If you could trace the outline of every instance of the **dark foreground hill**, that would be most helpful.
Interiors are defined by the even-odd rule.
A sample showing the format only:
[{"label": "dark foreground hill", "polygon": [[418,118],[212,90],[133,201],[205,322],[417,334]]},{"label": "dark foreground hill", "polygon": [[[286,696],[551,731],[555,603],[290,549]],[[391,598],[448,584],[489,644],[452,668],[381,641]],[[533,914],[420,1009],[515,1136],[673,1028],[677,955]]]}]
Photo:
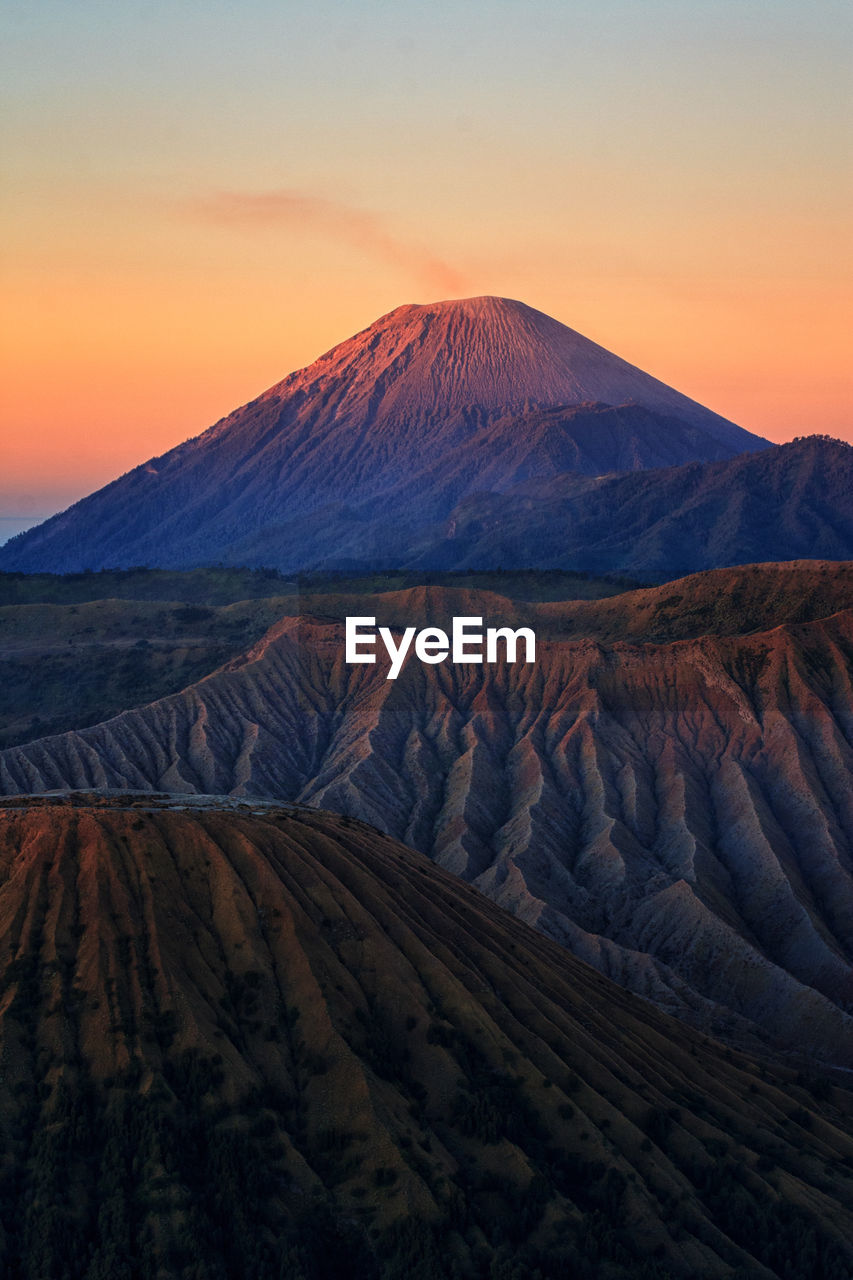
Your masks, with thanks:
[{"label": "dark foreground hill", "polygon": [[0,812],[0,1138],[0,1268],[12,1280],[413,1280],[512,1277],[649,1280],[668,1276],[846,1280],[853,1262],[853,1100],[848,1089],[730,1052],[632,997],[426,860],[357,822],[315,811],[124,795],[16,799]]},{"label": "dark foreground hill", "polygon": [[497,492],[522,481],[547,479],[567,471],[586,475],[723,458],[768,444],[639,370],[559,322],[519,302],[497,298],[479,298],[397,308],[192,440],[143,465],[0,549],[0,569],[59,572],[140,565],[175,567],[221,562],[293,569],[350,562],[395,566],[402,539],[447,518],[455,503],[482,489]]},{"label": "dark foreground hill", "polygon": [[[186,690],[86,730],[42,739],[0,753],[0,787],[6,794],[64,787],[121,787],[289,798],[361,817],[427,854],[622,983],[699,1025],[746,1044],[758,1036],[789,1051],[853,1067],[853,685],[853,625],[848,574],[817,565],[722,572],[600,602],[546,605],[552,639],[541,638],[535,664],[427,667],[410,658],[397,681],[386,680],[387,663],[348,667],[333,600],[322,606],[327,617],[284,617],[245,656]],[[455,614],[501,619],[508,603],[488,593],[427,588],[380,597],[386,620],[444,622]],[[842,612],[741,635],[730,633],[760,616],[813,618],[826,606]],[[693,638],[637,644],[632,619],[656,634]]]}]

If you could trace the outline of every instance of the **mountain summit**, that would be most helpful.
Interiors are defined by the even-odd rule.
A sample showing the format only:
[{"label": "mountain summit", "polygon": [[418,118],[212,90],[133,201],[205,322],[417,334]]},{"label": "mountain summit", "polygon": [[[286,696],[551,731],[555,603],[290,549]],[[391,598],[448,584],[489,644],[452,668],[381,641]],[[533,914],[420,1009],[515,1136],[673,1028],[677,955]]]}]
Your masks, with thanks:
[{"label": "mountain summit", "polygon": [[422,305],[402,305],[266,393],[270,396],[330,389],[338,415],[369,423],[373,437],[389,429],[409,435],[429,434],[432,426],[443,433],[446,422],[461,414],[471,421],[481,415],[521,413],[531,409],[599,403],[609,405],[637,404],[693,424],[740,452],[756,439],[547,315],[517,301],[488,296]]},{"label": "mountain summit", "polygon": [[0,549],[0,568],[65,571],[144,563],[182,567],[217,560],[295,568],[393,557],[396,536],[447,518],[456,503],[477,491],[501,492],[519,482],[548,479],[568,471],[591,475],[723,459],[767,444],[549,317],[517,301],[483,297],[399,307],[195,438],[140,467]]}]

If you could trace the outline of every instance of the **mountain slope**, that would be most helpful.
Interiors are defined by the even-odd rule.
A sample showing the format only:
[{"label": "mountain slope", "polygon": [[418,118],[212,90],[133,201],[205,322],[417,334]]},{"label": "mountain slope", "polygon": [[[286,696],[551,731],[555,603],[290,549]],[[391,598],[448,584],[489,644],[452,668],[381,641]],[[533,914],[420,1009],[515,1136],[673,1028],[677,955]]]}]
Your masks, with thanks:
[{"label": "mountain slope", "polygon": [[[743,636],[707,636],[666,644],[600,643],[586,639],[539,641],[536,664],[425,667],[411,658],[396,681],[385,680],[387,664],[346,666],[341,624],[329,619],[285,618],[242,659],[184,692],[87,729],[0,752],[0,786],[6,794],[64,787],[125,787],[286,797],[357,815],[426,853],[621,982],[691,1020],[736,1038],[761,1037],[853,1067],[853,799],[853,610],[830,618]],[[452,611],[488,615],[496,598],[431,590],[393,601],[394,610],[446,620]],[[697,588],[684,595],[688,612]]]},{"label": "mountain slope", "polygon": [[415,537],[398,553],[401,564],[425,568],[460,569],[482,566],[568,568],[599,572],[621,572],[663,578],[735,564],[806,558],[853,559],[853,445],[817,435],[729,460],[584,480],[572,474],[518,486],[505,494],[479,493],[459,504],[442,528]]},{"label": "mountain slope", "polygon": [[132,564],[186,565],[216,561],[264,563],[289,570],[318,563],[329,554],[315,544],[324,531],[339,563],[348,556],[347,533],[367,524],[368,546],[383,546],[389,532],[445,518],[455,503],[482,486],[483,459],[492,459],[488,483],[497,490],[531,475],[547,477],[576,464],[595,474],[620,468],[726,457],[767,443],[712,413],[552,319],[518,302],[491,297],[398,308],[194,439],[136,469],[66,511],[0,548],[0,568],[63,571]]},{"label": "mountain slope", "polygon": [[793,1072],[726,1051],[630,996],[411,851],[335,814],[119,795],[17,799],[0,809],[0,1129],[3,1139],[0,1252],[4,1274],[23,1280],[124,1280],[203,1275],[209,1280],[450,1280],[507,1274],[611,1280],[748,1275],[760,1280],[847,1276],[853,1259],[853,1098],[839,1085],[809,1091]]}]

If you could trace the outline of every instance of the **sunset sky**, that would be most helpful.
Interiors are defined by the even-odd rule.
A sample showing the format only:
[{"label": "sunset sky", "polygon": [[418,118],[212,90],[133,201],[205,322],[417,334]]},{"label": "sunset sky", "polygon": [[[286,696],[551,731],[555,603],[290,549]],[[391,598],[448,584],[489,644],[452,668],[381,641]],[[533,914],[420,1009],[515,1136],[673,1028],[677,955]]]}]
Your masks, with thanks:
[{"label": "sunset sky", "polygon": [[3,378],[0,540],[200,430],[399,303],[489,293],[518,298],[550,314],[742,425],[777,441],[816,431],[853,439],[850,405],[851,156],[853,7],[843,2],[770,0],[532,0],[276,2],[7,0],[3,7]]}]

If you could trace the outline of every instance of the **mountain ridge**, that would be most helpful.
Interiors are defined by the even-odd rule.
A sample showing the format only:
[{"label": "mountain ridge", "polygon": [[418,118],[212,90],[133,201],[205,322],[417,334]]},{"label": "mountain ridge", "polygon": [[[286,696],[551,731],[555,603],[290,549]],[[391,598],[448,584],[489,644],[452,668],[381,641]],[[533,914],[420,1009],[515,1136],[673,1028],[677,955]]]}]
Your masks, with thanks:
[{"label": "mountain ridge", "polygon": [[[486,626],[529,626],[541,639],[591,638],[604,641],[654,642],[765,630],[780,622],[816,620],[853,605],[853,563],[797,561],[711,571],[675,581],[665,587],[632,589],[574,574],[497,573],[473,575],[430,574],[416,587],[411,574],[397,573],[347,581],[335,575],[289,582],[278,575],[211,570],[176,573],[143,570],[48,578],[31,575],[0,575],[0,746],[5,747],[100,723],[123,711],[179,692],[248,650],[282,615],[311,614],[330,620],[372,613],[380,626],[443,625],[454,615],[482,615]],[[243,593],[260,592],[247,601]]]},{"label": "mountain ridge", "polygon": [[763,1038],[853,1066],[853,890],[849,777],[853,768],[853,609],[819,621],[781,624],[769,631],[643,644],[580,638],[541,640],[535,664],[426,668],[411,658],[393,683],[381,666],[346,666],[340,622],[297,615],[280,620],[254,649],[189,689],[86,730],[38,740],[0,752],[0,789],[7,793],[69,787],[119,787],[285,797],[360,817],[426,853],[624,984],[688,1019],[741,1039]]},{"label": "mountain ridge", "polygon": [[765,561],[853,557],[853,445],[824,436],[811,436],[725,460],[591,478],[568,473],[505,491],[471,495],[456,506],[444,526],[425,531],[398,552],[407,567],[460,569],[498,564],[508,568],[525,567],[535,546],[538,567],[583,569],[593,573],[616,572],[666,579],[706,570]]}]

